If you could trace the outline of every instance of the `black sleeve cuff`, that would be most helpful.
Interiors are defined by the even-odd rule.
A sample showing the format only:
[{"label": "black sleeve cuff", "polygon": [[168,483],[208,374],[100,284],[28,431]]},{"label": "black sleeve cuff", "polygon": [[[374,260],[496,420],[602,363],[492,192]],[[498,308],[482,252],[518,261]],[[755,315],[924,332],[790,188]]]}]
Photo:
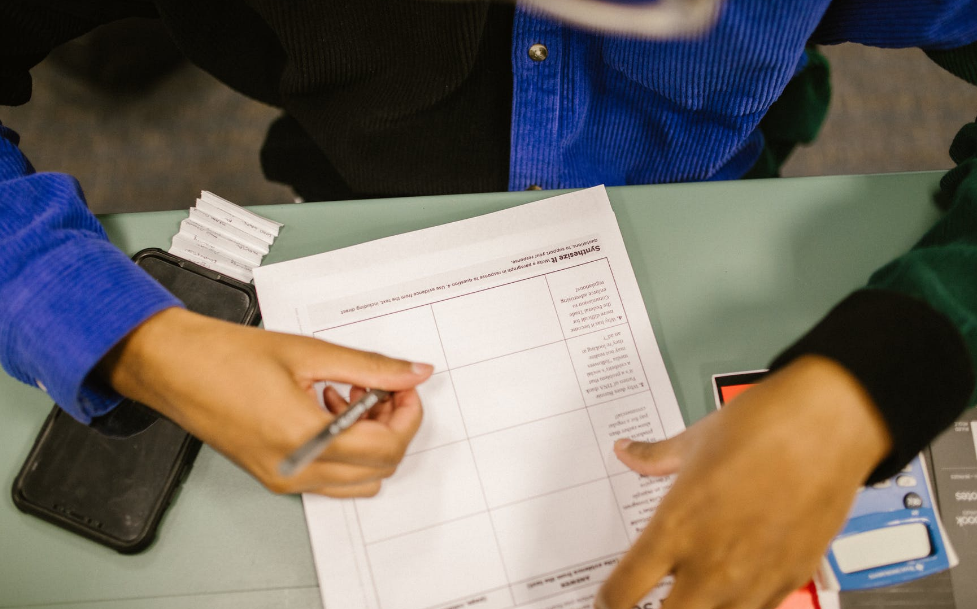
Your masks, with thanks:
[{"label": "black sleeve cuff", "polygon": [[852,294],[839,304],[809,332],[777,357],[770,366],[771,370],[780,369],[801,355],[820,355],[838,362],[856,377],[874,400],[891,433],[894,442],[892,452],[872,473],[867,482],[874,482],[894,475],[946,427],[950,425],[968,404],[975,381],[970,355],[959,332],[946,317],[922,301],[897,292],[875,289],[863,289]]}]

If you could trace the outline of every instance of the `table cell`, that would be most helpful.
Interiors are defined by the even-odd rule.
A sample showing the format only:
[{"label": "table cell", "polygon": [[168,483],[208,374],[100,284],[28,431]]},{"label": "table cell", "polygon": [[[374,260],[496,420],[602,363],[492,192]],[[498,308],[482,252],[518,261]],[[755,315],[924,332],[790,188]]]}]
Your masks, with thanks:
[{"label": "table cell", "polygon": [[527,606],[543,608],[557,606],[563,608],[563,604],[554,605],[554,602],[567,603],[568,608],[576,606],[582,609],[592,609],[595,595],[601,582],[605,580],[619,561],[617,556],[599,558],[584,564],[568,567],[560,571],[546,574],[536,578],[513,585],[512,591],[518,605],[523,609]]},{"label": "table cell", "polygon": [[511,592],[508,586],[494,590],[478,593],[468,597],[459,598],[439,606],[431,609],[507,609],[513,606],[513,601]]},{"label": "table cell", "polygon": [[650,391],[629,326],[625,324],[583,335],[567,340],[567,346],[586,402],[589,406],[630,395]]},{"label": "table cell", "polygon": [[367,549],[375,588],[381,609],[412,609],[450,604],[458,599],[475,597],[500,588],[507,588],[508,584],[488,514],[484,513],[370,545]]},{"label": "table cell", "polygon": [[453,370],[451,374],[463,419],[469,436],[473,437],[582,408],[584,403],[565,343],[561,342],[509,355]]},{"label": "table cell", "polygon": [[394,476],[385,481],[379,494],[375,497],[355,500],[364,540],[368,544],[481,512],[486,508],[471,450],[467,442],[460,442],[405,457]]},{"label": "table cell", "polygon": [[635,473],[628,472],[623,474],[612,476],[611,481],[620,511],[623,516],[631,543],[635,542],[646,526],[648,520],[654,513],[662,499],[671,487],[674,480],[674,476],[660,477],[640,476]]},{"label": "table cell", "polygon": [[407,452],[411,454],[466,439],[467,435],[458,405],[451,377],[448,372],[441,372],[434,375],[416,388],[423,404],[424,415],[421,425]]},{"label": "table cell", "polygon": [[627,318],[610,268],[606,259],[601,259],[557,272],[551,273],[546,276],[564,334],[568,338],[604,329],[627,322]]},{"label": "table cell", "polygon": [[661,423],[650,392],[644,392],[595,406],[587,409],[596,435],[599,448],[609,474],[627,471],[627,467],[623,465],[614,453],[613,445],[616,440],[624,438],[649,442],[661,440],[665,438]]},{"label": "table cell", "polygon": [[506,285],[449,299],[432,305],[448,363],[452,369],[563,340],[563,336],[546,282],[542,277],[523,280]]},{"label": "table cell", "polygon": [[584,410],[572,412],[474,438],[471,445],[487,502],[490,508],[525,500],[544,494],[607,477],[588,416]]},{"label": "table cell", "polygon": [[608,557],[625,551],[629,544],[613,492],[608,481],[604,479],[500,508],[492,511],[492,518],[506,570],[512,582],[534,579],[543,574],[559,571],[573,565],[586,564],[598,557]]},{"label": "table cell", "polygon": [[430,306],[413,308],[315,332],[314,337],[333,343],[362,350],[377,352],[391,357],[433,364],[436,372],[445,370],[447,366],[441,345],[438,331]]}]

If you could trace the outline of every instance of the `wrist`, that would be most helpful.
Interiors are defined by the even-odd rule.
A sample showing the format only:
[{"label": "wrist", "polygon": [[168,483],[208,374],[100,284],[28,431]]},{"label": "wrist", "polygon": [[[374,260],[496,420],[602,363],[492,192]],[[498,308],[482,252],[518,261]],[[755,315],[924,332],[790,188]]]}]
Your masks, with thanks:
[{"label": "wrist", "polygon": [[809,355],[798,358],[770,377],[769,382],[783,385],[784,396],[791,396],[790,413],[792,433],[798,434],[797,444],[816,447],[823,460],[824,466],[847,472],[858,478],[855,482],[860,485],[893,448],[893,438],[885,421],[869,393],[852,373],[835,361],[822,356]]},{"label": "wrist", "polygon": [[928,292],[927,301],[913,295],[920,290],[914,279],[919,273],[901,272],[914,265],[908,260],[908,266],[893,264],[875,273],[871,281],[873,288],[856,291],[836,306],[809,332],[776,358],[769,367],[776,372],[803,355],[818,355],[840,364],[861,383],[883,417],[892,436],[892,450],[871,475],[876,482],[895,474],[958,416],[971,401],[974,384],[972,358],[961,330],[947,314],[928,301],[942,302],[944,307],[954,310],[945,297]]},{"label": "wrist", "polygon": [[100,378],[121,394],[150,406],[167,416],[171,416],[168,397],[171,393],[166,387],[173,381],[162,371],[164,363],[180,356],[181,337],[190,332],[198,322],[198,315],[179,307],[170,307],[152,316],[130,332],[106,354],[95,369]]}]

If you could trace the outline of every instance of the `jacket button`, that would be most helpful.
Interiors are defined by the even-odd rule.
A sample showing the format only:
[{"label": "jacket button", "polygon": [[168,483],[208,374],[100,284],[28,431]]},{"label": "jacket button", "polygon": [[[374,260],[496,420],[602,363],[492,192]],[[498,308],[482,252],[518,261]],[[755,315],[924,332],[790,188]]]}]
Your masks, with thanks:
[{"label": "jacket button", "polygon": [[545,60],[548,56],[548,50],[546,46],[540,43],[536,43],[531,46],[528,51],[528,54],[531,59],[536,62],[541,62]]}]

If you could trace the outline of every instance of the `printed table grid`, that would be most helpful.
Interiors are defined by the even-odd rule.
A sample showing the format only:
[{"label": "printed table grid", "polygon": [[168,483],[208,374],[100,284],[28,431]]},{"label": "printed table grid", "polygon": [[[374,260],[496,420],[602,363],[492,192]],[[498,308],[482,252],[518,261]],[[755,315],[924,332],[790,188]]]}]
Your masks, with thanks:
[{"label": "printed table grid", "polygon": [[[342,344],[342,338],[355,337],[353,347],[363,344],[358,332],[392,316],[410,315],[411,328],[426,329],[431,321],[436,339],[419,351],[433,355],[440,346],[440,358],[434,361],[440,400],[451,399],[460,416],[460,429],[446,429],[442,438],[408,453],[402,469],[424,462],[426,475],[457,474],[461,479],[473,474],[478,486],[456,504],[443,508],[457,511],[442,517],[426,513],[424,493],[407,492],[399,480],[412,478],[404,474],[385,483],[410,510],[412,500],[422,517],[434,518],[421,527],[397,529],[397,522],[384,517],[383,495],[368,502],[354,501],[356,517],[366,550],[377,605],[383,609],[405,609],[412,604],[378,587],[376,570],[386,568],[382,551],[406,543],[425,531],[462,523],[487,514],[496,556],[506,581],[499,585],[422,605],[431,609],[479,594],[508,588],[510,606],[520,604],[515,588],[546,575],[530,572],[511,555],[507,559],[503,546],[516,544],[513,532],[533,513],[534,504],[559,506],[561,494],[615,505],[619,520],[615,530],[597,531],[610,539],[605,556],[617,556],[628,547],[630,532],[624,504],[611,480],[629,472],[621,464],[607,459],[611,427],[622,423],[602,410],[615,409],[635,425],[650,427],[651,438],[664,433],[662,420],[641,422],[641,412],[657,412],[608,260],[602,259],[315,332],[315,336]],[[486,403],[477,386],[492,378],[505,378],[523,404],[537,404],[532,393],[542,386],[566,399],[553,401],[557,409],[535,417],[519,404]],[[537,478],[523,490],[504,479],[509,467],[536,468]],[[565,482],[546,468],[559,467],[567,458],[579,460]],[[548,310],[513,310],[505,305],[539,302],[545,293]],[[624,376],[631,381],[627,388],[597,380]],[[378,536],[363,521],[392,529]],[[563,438],[571,438],[564,453],[555,458]],[[546,374],[526,373],[544,361]],[[557,433],[552,442],[533,442],[549,433]],[[550,573],[575,567],[554,563]],[[509,454],[521,454],[528,458],[511,463]],[[419,569],[404,555],[405,570]],[[479,299],[478,307],[467,307],[467,300]],[[581,517],[569,509],[564,518]],[[467,445],[467,456],[457,451]],[[501,418],[495,412],[507,407]],[[500,537],[499,526],[508,527]],[[481,319],[471,317],[476,309]],[[598,422],[607,428],[598,432]]]}]

